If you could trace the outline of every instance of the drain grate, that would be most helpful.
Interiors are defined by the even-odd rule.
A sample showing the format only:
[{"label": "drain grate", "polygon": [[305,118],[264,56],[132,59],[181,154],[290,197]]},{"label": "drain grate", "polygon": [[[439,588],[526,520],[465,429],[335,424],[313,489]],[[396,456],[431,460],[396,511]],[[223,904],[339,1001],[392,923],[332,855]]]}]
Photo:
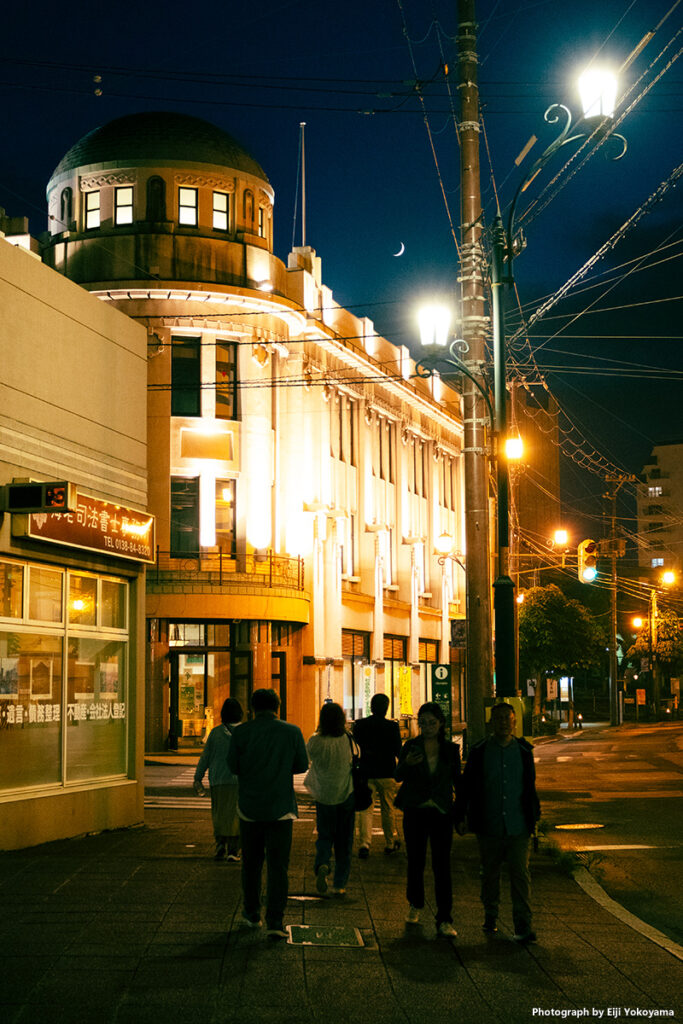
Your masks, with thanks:
[{"label": "drain grate", "polygon": [[289,936],[288,943],[298,945],[354,947],[363,947],[364,943],[359,929],[351,926],[327,926],[287,925]]}]

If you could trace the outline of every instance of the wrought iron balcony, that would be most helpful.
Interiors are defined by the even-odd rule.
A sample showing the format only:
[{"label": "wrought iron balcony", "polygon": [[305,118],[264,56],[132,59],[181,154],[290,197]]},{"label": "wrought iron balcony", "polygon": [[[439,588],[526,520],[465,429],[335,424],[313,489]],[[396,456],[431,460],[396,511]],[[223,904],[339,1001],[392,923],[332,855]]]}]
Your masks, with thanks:
[{"label": "wrought iron balcony", "polygon": [[150,589],[170,585],[174,588],[183,583],[221,588],[237,585],[265,588],[285,588],[304,591],[304,560],[300,556],[296,558],[274,554],[271,550],[263,553],[231,553],[220,550],[213,552],[191,552],[180,554],[162,551],[157,548],[155,564],[149,566],[147,572],[147,584]]}]

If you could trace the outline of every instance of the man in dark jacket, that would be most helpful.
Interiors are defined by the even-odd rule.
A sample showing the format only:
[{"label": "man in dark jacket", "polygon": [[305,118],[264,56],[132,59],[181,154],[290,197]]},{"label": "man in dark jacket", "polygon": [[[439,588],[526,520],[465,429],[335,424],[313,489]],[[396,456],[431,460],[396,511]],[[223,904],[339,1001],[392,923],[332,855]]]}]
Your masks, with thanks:
[{"label": "man in dark jacket", "polygon": [[354,723],[353,735],[361,749],[361,768],[373,792],[373,802],[367,810],[357,813],[359,825],[359,858],[366,859],[369,855],[371,842],[374,795],[379,796],[382,825],[385,839],[385,853],[392,854],[400,848],[395,819],[394,800],[397,788],[394,777],[397,761],[401,752],[401,741],[399,725],[396,721],[386,719],[390,699],[386,694],[378,693],[371,698],[371,715]]},{"label": "man in dark jacket", "polygon": [[228,767],[238,778],[238,804],[242,851],[243,920],[248,927],[257,928],[261,926],[261,880],[264,857],[267,865],[266,923],[268,936],[273,939],[286,938],[283,919],[288,893],[288,870],[292,839],[292,821],[298,816],[292,776],[307,771],[308,759],[304,738],[299,728],[278,718],[279,696],[274,690],[257,689],[250,699],[255,718],[234,731],[227,757]]},{"label": "man in dark jacket", "polygon": [[500,872],[503,861],[507,862],[510,881],[515,941],[522,943],[534,942],[536,937],[531,926],[532,913],[530,904],[529,839],[540,816],[540,805],[536,791],[533,748],[525,739],[514,737],[515,711],[511,705],[500,703],[491,708],[492,735],[472,747],[467,760],[463,780],[463,803],[458,816],[466,816],[469,827],[477,836],[482,869],[481,896],[485,911],[484,932],[496,932],[500,893]]}]

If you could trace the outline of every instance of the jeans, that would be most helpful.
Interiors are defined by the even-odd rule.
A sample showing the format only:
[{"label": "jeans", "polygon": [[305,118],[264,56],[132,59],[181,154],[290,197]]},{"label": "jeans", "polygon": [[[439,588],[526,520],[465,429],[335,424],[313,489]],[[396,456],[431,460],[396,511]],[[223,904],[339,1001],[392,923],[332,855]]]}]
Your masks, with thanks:
[{"label": "jeans", "polygon": [[288,896],[288,870],[292,839],[292,819],[271,821],[240,821],[242,852],[241,875],[245,916],[252,918],[260,917],[262,868],[265,859],[267,867],[266,923],[269,928],[281,927]]},{"label": "jeans", "polygon": [[373,802],[368,809],[359,813],[359,844],[370,848],[372,837],[372,822],[375,796],[379,796],[381,819],[386,845],[391,846],[397,833],[395,822],[396,812],[394,808],[394,800],[398,786],[393,778],[375,778],[367,780],[373,794]]},{"label": "jeans", "polygon": [[530,903],[529,844],[529,836],[525,834],[520,836],[490,837],[479,834],[477,837],[479,846],[482,872],[481,883],[481,898],[486,916],[497,917],[500,899],[500,874],[503,861],[507,862],[509,876],[514,926],[516,932],[522,933],[530,929],[532,914]]},{"label": "jeans", "polygon": [[406,897],[409,903],[420,910],[425,903],[424,875],[428,841],[431,847],[431,858],[437,911],[436,916],[437,926],[443,922],[452,922],[452,888],[450,859],[453,831],[451,816],[431,807],[404,808],[403,825],[408,864]]},{"label": "jeans", "polygon": [[316,873],[321,865],[330,865],[332,851],[334,848],[334,888],[345,888],[350,872],[354,833],[355,810],[353,792],[344,802],[334,805],[316,803],[316,820],[317,828],[316,853],[314,869]]}]

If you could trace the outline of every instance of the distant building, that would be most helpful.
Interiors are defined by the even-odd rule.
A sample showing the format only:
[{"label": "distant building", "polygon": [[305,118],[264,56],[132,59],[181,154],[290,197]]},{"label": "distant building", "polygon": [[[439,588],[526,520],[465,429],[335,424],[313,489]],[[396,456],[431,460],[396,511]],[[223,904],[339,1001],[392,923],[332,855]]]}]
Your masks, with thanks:
[{"label": "distant building", "polygon": [[41,263],[25,223],[0,218],[0,226],[14,244],[0,236],[0,349],[0,486],[4,503],[7,485],[15,481],[69,481],[77,487],[76,510],[66,513],[18,514],[0,510],[0,849],[13,849],[82,833],[129,825],[143,820],[144,563],[154,552],[153,521],[147,510],[146,388],[146,331],[110,306],[106,306]]},{"label": "distant building", "polygon": [[[148,330],[148,380],[149,501],[158,522],[158,551],[147,575],[147,749],[199,745],[228,694],[245,704],[255,686],[274,686],[280,693],[284,715],[311,733],[322,701],[329,697],[343,704],[350,719],[364,715],[376,689],[390,694],[392,714],[407,727],[421,702],[431,696],[431,664],[452,662],[454,721],[464,719],[462,631],[451,647],[451,623],[465,618],[462,429],[457,395],[437,380],[418,380],[407,350],[376,336],[372,322],[341,309],[322,280],[321,261],[309,246],[293,249],[286,265],[272,253],[274,191],[262,167],[228,134],[207,122],[169,112],[125,116],[88,134],[66,153],[47,184],[50,240],[43,253],[48,264]],[[446,532],[458,559],[437,557],[435,541]],[[110,395],[117,399],[118,380],[109,378]]]},{"label": "distant building", "polygon": [[642,484],[638,489],[637,504],[639,547],[638,558],[640,567],[657,570],[671,569],[681,571],[683,563],[683,442],[673,442],[654,446],[649,462],[643,468],[641,476]]}]

